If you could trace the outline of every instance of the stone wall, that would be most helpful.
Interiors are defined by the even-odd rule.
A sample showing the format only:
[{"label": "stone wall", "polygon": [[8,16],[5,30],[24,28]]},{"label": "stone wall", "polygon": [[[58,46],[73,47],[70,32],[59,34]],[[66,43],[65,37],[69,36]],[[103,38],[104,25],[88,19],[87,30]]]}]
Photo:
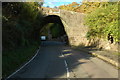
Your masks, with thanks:
[{"label": "stone wall", "polygon": [[84,20],[85,14],[81,13],[74,12],[70,11],[61,10],[60,12],[60,16],[63,24],[64,24],[65,30],[68,36],[70,45],[72,45],[77,46],[82,44],[87,45],[88,40],[85,38],[87,37],[85,37],[88,30],[88,27],[84,25]]},{"label": "stone wall", "polygon": [[94,40],[89,41],[89,45],[87,46],[92,46],[92,45],[97,47],[98,48],[105,49],[105,50],[118,51],[120,50],[120,47],[118,47],[120,44],[114,42],[112,43],[106,39],[95,38]]}]

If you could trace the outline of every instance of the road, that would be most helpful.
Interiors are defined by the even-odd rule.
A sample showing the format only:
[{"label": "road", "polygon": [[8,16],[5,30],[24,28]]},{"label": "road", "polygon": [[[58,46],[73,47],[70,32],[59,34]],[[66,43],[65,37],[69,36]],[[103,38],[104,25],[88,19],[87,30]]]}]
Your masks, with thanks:
[{"label": "road", "polygon": [[44,41],[46,42],[42,42],[42,45],[37,55],[32,61],[19,71],[10,77],[13,78],[68,78],[66,79],[75,78],[118,78],[118,73],[117,69],[116,69],[111,65],[95,57],[93,57],[83,52],[79,51],[75,51],[73,50],[69,47],[64,46],[64,44],[60,42],[48,41]]}]

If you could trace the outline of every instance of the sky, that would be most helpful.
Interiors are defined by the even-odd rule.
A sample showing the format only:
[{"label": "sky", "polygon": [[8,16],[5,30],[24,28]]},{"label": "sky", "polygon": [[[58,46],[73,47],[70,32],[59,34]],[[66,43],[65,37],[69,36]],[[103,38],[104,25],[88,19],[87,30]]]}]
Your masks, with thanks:
[{"label": "sky", "polygon": [[44,2],[43,6],[45,7],[50,6],[48,7],[54,8],[56,6],[65,5],[69,4],[73,2],[77,2],[78,3],[82,2],[82,0],[44,0]]}]

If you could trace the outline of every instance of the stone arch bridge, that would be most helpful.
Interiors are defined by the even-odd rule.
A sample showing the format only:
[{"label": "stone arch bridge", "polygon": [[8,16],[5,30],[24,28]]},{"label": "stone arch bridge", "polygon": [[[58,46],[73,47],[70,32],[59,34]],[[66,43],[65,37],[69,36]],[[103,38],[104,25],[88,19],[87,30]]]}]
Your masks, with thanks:
[{"label": "stone arch bridge", "polygon": [[87,41],[86,36],[87,30],[88,32],[87,26],[84,25],[84,20],[85,14],[81,13],[74,12],[70,11],[63,10],[51,8],[44,8],[46,7],[42,8],[44,14],[46,14],[45,18],[46,17],[51,15],[52,18],[53,16],[54,15],[59,16],[63,24],[66,34],[67,34],[70,45],[75,45],[73,46],[81,45],[82,44],[87,45],[88,39]]}]

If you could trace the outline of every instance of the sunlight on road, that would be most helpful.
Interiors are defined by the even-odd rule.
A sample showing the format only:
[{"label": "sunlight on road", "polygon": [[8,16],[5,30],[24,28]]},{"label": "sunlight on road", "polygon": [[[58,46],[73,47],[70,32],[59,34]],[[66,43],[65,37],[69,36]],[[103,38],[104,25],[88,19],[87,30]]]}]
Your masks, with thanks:
[{"label": "sunlight on road", "polygon": [[66,49],[61,52],[65,55],[63,56],[66,56],[72,55],[72,53],[70,49]]},{"label": "sunlight on road", "polygon": [[64,56],[62,55],[58,56],[61,58],[64,58]]},{"label": "sunlight on road", "polygon": [[63,50],[63,52],[71,51],[71,49],[66,49],[68,50]]},{"label": "sunlight on road", "polygon": [[73,54],[71,53],[67,54],[64,54],[65,56],[69,56]]}]

